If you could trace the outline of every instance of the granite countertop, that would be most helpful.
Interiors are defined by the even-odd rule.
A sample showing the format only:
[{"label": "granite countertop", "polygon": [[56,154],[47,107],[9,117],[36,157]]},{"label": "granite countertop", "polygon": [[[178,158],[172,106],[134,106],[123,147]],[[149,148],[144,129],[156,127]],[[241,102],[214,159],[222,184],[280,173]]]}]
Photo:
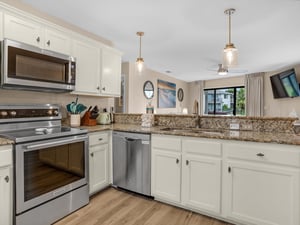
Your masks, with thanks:
[{"label": "granite countertop", "polygon": [[[173,130],[161,130],[166,127],[156,126],[149,128],[134,124],[112,124],[110,125],[82,126],[79,128],[88,130],[89,133],[101,131],[112,130],[117,131],[136,132],[141,133],[156,134],[173,135],[195,137],[210,138],[228,140],[249,141],[267,143],[287,144],[294,145],[300,145],[300,135],[284,133],[259,132],[247,131],[218,130],[201,129],[189,128],[180,128]],[[0,145],[5,145],[15,143],[13,141],[5,138],[0,138]]]},{"label": "granite countertop", "polygon": [[170,135],[174,135],[194,137],[210,138],[228,140],[248,141],[268,143],[286,144],[295,145],[300,145],[300,135],[285,133],[258,132],[248,131],[219,130],[199,129],[195,129],[191,131],[190,129],[179,128],[174,131],[166,130],[161,130],[166,127],[155,126],[150,128],[141,127],[140,125],[128,124],[114,124],[110,125],[99,125],[91,127],[86,126],[80,127],[86,129],[90,132],[102,131],[107,130],[123,131],[132,132],[146,133]]}]

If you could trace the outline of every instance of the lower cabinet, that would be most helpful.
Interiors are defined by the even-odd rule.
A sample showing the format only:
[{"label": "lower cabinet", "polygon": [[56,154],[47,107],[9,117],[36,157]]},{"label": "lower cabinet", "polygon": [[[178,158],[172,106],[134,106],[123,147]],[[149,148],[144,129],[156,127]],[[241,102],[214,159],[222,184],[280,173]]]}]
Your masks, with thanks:
[{"label": "lower cabinet", "polygon": [[152,169],[153,167],[152,174],[152,195],[158,198],[171,202],[176,203],[180,203],[181,199],[180,195],[181,187],[181,154],[179,153],[154,149],[152,151]]},{"label": "lower cabinet", "polygon": [[157,199],[168,202],[191,209],[216,214],[220,214],[221,200],[221,145],[205,139],[195,138],[187,138],[166,136],[152,135],[152,194]]},{"label": "lower cabinet", "polygon": [[226,160],[224,166],[224,209],[227,218],[245,224],[274,225],[299,225],[299,202],[300,204],[299,193],[300,172],[299,165],[299,149],[295,146],[258,143],[247,143],[238,142],[233,144],[224,144],[223,149]]},{"label": "lower cabinet", "polygon": [[13,179],[12,174],[12,150],[11,146],[0,146],[0,200],[0,225],[12,225],[12,210],[13,206],[12,199],[12,183]]},{"label": "lower cabinet", "polygon": [[110,156],[111,140],[111,131],[104,131],[102,132],[91,133],[89,137],[89,194],[93,194],[108,186],[110,183],[110,162],[111,154]]},{"label": "lower cabinet", "polygon": [[249,225],[300,225],[300,150],[298,146],[279,144],[233,141],[224,140],[152,134],[152,194],[155,199],[181,207],[216,217],[234,224]]}]

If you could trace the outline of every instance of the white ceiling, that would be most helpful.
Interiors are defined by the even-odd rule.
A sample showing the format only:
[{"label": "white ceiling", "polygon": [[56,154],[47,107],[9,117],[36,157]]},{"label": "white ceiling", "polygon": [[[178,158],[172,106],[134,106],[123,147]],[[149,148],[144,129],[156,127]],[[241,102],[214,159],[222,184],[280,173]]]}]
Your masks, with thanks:
[{"label": "white ceiling", "polygon": [[234,76],[248,73],[277,70],[283,67],[300,63],[300,0],[294,0],[154,0],[39,0],[20,0],[46,13],[59,18],[112,41],[115,47],[124,52],[123,61],[134,62],[138,55],[139,38],[135,35],[137,31],[144,31],[145,35],[142,39],[142,55],[148,68],[164,73],[168,70],[173,72],[167,75],[186,81],[203,80],[221,78],[216,74],[217,64],[221,62],[221,52],[227,41],[227,17],[223,10],[234,7],[236,11],[232,17],[232,41],[239,50],[239,66],[228,76]]}]

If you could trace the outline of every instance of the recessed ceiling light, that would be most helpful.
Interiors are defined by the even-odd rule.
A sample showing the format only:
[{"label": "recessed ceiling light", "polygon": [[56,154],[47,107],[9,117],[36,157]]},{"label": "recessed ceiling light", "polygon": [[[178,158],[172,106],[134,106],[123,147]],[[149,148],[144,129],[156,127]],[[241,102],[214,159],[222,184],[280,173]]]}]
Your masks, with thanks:
[{"label": "recessed ceiling light", "polygon": [[167,73],[172,73],[172,71],[168,70],[164,71]]}]

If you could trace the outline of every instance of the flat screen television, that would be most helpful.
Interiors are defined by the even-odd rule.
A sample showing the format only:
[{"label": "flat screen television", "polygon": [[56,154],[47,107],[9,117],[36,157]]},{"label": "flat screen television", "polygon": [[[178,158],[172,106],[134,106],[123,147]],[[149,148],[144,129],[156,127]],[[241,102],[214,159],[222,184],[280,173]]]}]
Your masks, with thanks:
[{"label": "flat screen television", "polygon": [[285,71],[270,77],[273,94],[274,98],[282,98],[295,97],[300,96],[299,84],[297,80],[295,71],[294,69],[290,69],[290,70]]}]

